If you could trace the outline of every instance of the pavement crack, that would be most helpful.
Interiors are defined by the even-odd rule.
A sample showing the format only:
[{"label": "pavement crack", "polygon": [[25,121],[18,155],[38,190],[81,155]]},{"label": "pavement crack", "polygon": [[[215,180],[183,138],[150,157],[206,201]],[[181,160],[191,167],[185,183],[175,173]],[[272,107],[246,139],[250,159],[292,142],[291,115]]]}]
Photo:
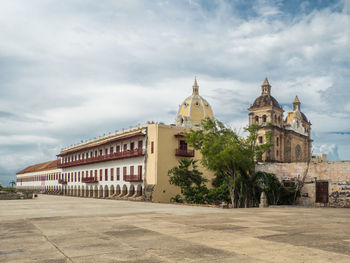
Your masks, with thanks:
[{"label": "pavement crack", "polygon": [[41,234],[47,241],[48,242],[59,252],[70,262],[74,263],[74,261],[67,255],[53,242],[45,235],[37,225],[32,222],[30,222]]}]

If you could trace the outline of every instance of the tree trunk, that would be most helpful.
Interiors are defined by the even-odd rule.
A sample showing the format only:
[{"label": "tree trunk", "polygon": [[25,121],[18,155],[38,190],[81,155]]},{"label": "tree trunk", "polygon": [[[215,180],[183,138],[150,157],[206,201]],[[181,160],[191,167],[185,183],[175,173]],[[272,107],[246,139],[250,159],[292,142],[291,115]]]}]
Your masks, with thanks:
[{"label": "tree trunk", "polygon": [[309,169],[311,160],[311,157],[310,157],[307,162],[307,166],[304,172],[303,176],[301,180],[300,181],[298,177],[297,184],[296,191],[295,191],[293,203],[296,205],[297,197],[297,193],[300,192],[303,187],[305,183],[305,179],[306,179]]},{"label": "tree trunk", "polygon": [[234,208],[235,206],[235,194],[234,187],[232,187],[230,186],[229,188],[231,200],[232,207]]}]

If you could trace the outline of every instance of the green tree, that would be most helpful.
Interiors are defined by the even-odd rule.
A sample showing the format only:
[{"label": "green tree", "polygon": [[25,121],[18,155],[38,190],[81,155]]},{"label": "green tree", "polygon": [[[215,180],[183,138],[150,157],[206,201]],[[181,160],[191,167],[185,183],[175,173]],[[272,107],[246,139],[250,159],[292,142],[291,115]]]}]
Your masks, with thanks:
[{"label": "green tree", "polygon": [[[232,129],[228,128],[221,122],[216,120],[207,119],[202,122],[202,130],[193,130],[186,134],[186,139],[189,145],[200,151],[202,155],[202,163],[206,168],[215,172],[217,178],[220,177],[222,181],[226,184],[229,191],[232,207],[244,206],[248,207],[254,200],[254,186],[256,182],[255,165],[256,161],[260,159],[263,153],[272,145],[270,142],[263,144],[257,144],[257,136],[258,126],[254,125],[249,126],[246,130],[250,133],[247,138],[240,138]],[[266,138],[269,140],[269,133]]]},{"label": "green tree", "polygon": [[267,150],[273,146],[271,139],[271,133],[266,131],[265,135],[266,143],[258,143],[258,131],[259,127],[256,123],[251,125],[244,129],[249,134],[247,138],[243,139],[244,141],[244,147],[248,148],[248,153],[249,157],[247,156],[250,160],[250,168],[245,175],[246,177],[244,182],[246,185],[245,203],[245,207],[253,206],[260,202],[260,194],[258,197],[256,191],[257,187],[257,183],[256,163],[257,161],[261,161],[263,155]]},{"label": "green tree", "polygon": [[16,185],[16,181],[13,180],[11,181],[10,182],[11,187],[14,187]]},{"label": "green tree", "polygon": [[[201,172],[197,169],[198,167],[196,164],[197,161],[192,159],[180,159],[179,162],[179,166],[174,167],[168,171],[169,180],[170,184],[172,184],[181,187],[181,193],[183,196],[185,201],[189,203],[194,203],[199,204],[207,202],[207,195],[209,191],[205,184],[207,181],[207,179],[203,177]],[[172,199],[178,202],[182,201],[181,196],[177,196]]]}]

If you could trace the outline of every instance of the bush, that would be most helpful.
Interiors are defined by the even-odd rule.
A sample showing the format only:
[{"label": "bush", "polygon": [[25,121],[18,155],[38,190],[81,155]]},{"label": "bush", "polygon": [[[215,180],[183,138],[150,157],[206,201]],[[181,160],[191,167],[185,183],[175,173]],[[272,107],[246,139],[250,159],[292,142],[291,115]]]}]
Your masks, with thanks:
[{"label": "bush", "polygon": [[[182,196],[184,201],[188,203],[202,204],[207,203],[207,199],[208,189],[205,184],[207,181],[207,179],[203,177],[201,172],[197,168],[196,161],[191,159],[180,159],[179,162],[179,166],[174,167],[168,171],[169,183],[180,187]],[[183,199],[178,195],[170,199],[180,201]]]},{"label": "bush", "polygon": [[15,192],[16,190],[16,188],[12,187],[4,187],[1,189],[0,190],[8,192]]},{"label": "bush", "polygon": [[268,204],[273,205],[291,205],[293,204],[295,192],[297,191],[295,187],[285,187],[278,179],[275,174],[258,171],[257,174],[258,195],[260,196],[261,192],[265,192],[268,202]]},{"label": "bush", "polygon": [[175,195],[177,196],[171,198],[170,201],[173,202],[179,203],[183,203],[183,200],[179,194]]},{"label": "bush", "polygon": [[223,202],[228,203],[231,201],[230,196],[229,190],[227,184],[224,183],[220,185],[220,186],[209,189],[208,196],[208,201],[212,203],[219,203]]},{"label": "bush", "polygon": [[[286,187],[282,186],[280,194],[280,198],[278,204],[279,205],[293,205],[294,203],[294,196],[296,191],[296,187],[295,186],[291,187]],[[299,196],[299,193],[297,193],[297,196]]]}]

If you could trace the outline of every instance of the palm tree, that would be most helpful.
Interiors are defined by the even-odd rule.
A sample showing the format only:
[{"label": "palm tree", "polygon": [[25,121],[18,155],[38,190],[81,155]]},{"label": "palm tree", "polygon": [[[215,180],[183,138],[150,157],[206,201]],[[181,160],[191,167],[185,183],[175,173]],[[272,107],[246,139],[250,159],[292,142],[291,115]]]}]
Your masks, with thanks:
[{"label": "palm tree", "polygon": [[16,181],[12,180],[10,183],[13,188],[15,184],[16,186]]}]

